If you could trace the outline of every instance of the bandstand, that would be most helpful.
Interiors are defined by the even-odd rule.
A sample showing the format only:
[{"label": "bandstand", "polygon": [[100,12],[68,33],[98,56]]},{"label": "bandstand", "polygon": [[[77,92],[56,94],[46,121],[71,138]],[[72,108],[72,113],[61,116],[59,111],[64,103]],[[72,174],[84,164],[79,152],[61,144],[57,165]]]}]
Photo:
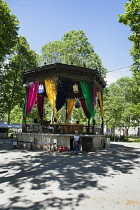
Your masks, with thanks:
[{"label": "bandstand", "polygon": [[[54,64],[46,65],[36,68],[24,71],[23,74],[23,85],[26,89],[26,95],[24,103],[23,114],[22,133],[18,134],[18,145],[22,147],[34,149],[40,149],[52,151],[59,149],[61,145],[63,151],[67,150],[67,151],[71,150],[72,145],[72,141],[75,130],[79,131],[80,139],[80,151],[94,151],[104,147],[104,143],[103,122],[104,114],[102,96],[102,89],[105,88],[106,84],[99,71],[92,69],[70,65],[63,64],[59,63]],[[66,123],[71,114],[74,106],[78,108],[80,104],[82,107],[83,111],[88,119],[88,123],[87,125],[83,124],[79,124],[79,122],[73,123]],[[47,97],[51,104],[53,111],[53,116],[51,122],[45,121],[44,118],[44,97]],[[40,118],[40,122],[38,124],[37,120],[34,120],[34,124],[30,125],[26,124],[26,119],[33,108],[35,103],[37,103],[38,109],[38,113]],[[100,108],[102,123],[99,129],[95,124],[95,115],[94,108],[97,98]],[[66,109],[65,122],[59,123],[58,111],[65,105]],[[92,124],[89,123],[92,120]]]}]

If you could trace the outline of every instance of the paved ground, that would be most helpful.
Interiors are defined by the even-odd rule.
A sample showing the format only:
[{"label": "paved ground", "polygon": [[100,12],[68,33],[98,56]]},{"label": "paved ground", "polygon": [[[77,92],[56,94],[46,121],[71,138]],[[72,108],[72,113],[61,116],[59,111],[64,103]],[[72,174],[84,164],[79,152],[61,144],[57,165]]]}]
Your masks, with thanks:
[{"label": "paved ground", "polygon": [[56,210],[60,209],[73,210],[91,210],[95,209],[98,210],[102,209],[111,210],[126,210],[124,209],[140,210],[140,143],[111,143],[111,147],[107,150],[100,150],[96,152],[91,152],[89,153],[85,152],[81,153],[77,156],[71,156],[68,152],[58,153],[56,152],[52,153],[44,151],[30,151],[14,149],[10,149],[12,145],[7,141],[7,148],[1,144],[0,155],[0,209],[19,210],[25,209],[34,210]]}]

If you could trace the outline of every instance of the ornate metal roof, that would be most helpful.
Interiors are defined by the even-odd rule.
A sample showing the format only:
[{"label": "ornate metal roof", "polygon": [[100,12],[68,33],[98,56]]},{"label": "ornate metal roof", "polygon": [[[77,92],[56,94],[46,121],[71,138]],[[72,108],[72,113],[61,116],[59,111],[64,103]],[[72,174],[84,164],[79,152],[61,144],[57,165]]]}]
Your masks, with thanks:
[{"label": "ornate metal roof", "polygon": [[24,84],[35,81],[41,81],[54,76],[57,77],[64,77],[72,79],[76,81],[86,80],[87,81],[93,81],[96,86],[100,89],[105,88],[106,84],[106,83],[99,72],[99,71],[93,69],[81,67],[59,63],[55,63],[55,64],[46,65],[32,69],[24,71],[23,76],[23,84]]}]

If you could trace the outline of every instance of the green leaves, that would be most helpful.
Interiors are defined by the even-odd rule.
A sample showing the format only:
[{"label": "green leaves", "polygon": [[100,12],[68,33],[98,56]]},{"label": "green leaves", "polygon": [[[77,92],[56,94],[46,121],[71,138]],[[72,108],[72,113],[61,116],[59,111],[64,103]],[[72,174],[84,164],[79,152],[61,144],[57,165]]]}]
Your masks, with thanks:
[{"label": "green leaves", "polygon": [[18,25],[19,23],[15,15],[13,14],[11,14],[11,12],[6,2],[2,0],[0,0],[0,50],[1,48],[0,57],[0,62],[2,62],[6,56],[10,54],[11,53],[11,49],[16,43],[17,36],[18,34],[17,32],[19,28]]},{"label": "green leaves", "polygon": [[105,77],[107,70],[103,67],[102,62],[98,55],[94,52],[93,46],[88,42],[88,39],[85,34],[83,30],[79,30],[77,31],[73,30],[69,32],[68,32],[63,36],[62,40],[51,42],[42,47],[42,60],[48,64],[56,63],[59,62],[72,65],[71,64],[84,67],[84,66],[90,68],[96,69],[97,68],[99,70],[103,77]]},{"label": "green leaves", "polygon": [[118,82],[112,84],[107,88],[106,89],[104,93],[104,100],[105,116],[105,120],[107,125],[111,128],[115,128],[115,127],[128,129],[130,126],[135,127],[139,125],[140,121],[140,105],[139,101],[140,91],[138,86],[133,78],[125,77],[122,78],[116,81]]},{"label": "green leaves", "polygon": [[63,45],[62,41],[57,40],[59,41],[50,42],[44,46],[42,48],[42,57],[45,63],[46,62],[47,64],[60,63],[62,62],[62,57]]},{"label": "green leaves", "polygon": [[4,66],[3,65],[3,69],[1,81],[1,95],[0,102],[2,107],[1,115],[0,117],[4,115],[2,113],[7,113],[9,117],[9,122],[7,123],[10,123],[10,114],[12,109],[17,105],[19,106],[17,107],[21,107],[23,102],[24,96],[24,91],[25,91],[22,86],[22,72],[25,70],[33,68],[37,66],[37,61],[36,57],[37,57],[35,52],[31,50],[27,42],[25,37],[21,36],[17,39],[17,43],[16,46],[12,49],[12,53],[10,58],[9,59],[9,63]]},{"label": "green leaves", "polygon": [[85,64],[86,66],[86,62],[88,55],[90,55],[91,52],[94,52],[93,47],[88,41],[87,37],[86,37],[84,32],[82,30],[76,31],[72,30],[72,31],[66,33],[62,39],[64,43],[64,52],[63,58],[64,62],[70,64],[70,62],[74,64],[74,65],[83,66]]},{"label": "green leaves", "polygon": [[125,24],[123,25],[128,25],[131,29],[132,33],[129,38],[129,40],[133,42],[133,46],[130,52],[131,56],[132,55],[134,62],[134,63],[131,69],[133,73],[135,79],[138,85],[140,85],[140,1],[138,0],[128,0],[130,1],[125,4],[125,13],[120,15],[118,20],[119,22]]}]

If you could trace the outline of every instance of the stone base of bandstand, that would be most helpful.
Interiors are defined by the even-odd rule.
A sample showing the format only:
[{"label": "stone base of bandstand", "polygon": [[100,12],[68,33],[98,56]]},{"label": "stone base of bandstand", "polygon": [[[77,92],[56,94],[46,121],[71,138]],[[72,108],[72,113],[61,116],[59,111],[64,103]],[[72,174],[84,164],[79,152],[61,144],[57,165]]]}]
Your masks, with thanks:
[{"label": "stone base of bandstand", "polygon": [[[18,145],[16,145],[20,148],[25,148],[35,150],[42,150],[53,151],[57,151],[59,146],[62,146],[66,148],[66,151],[68,151],[72,150],[73,134],[56,134],[38,133],[19,133],[17,136],[17,141]],[[90,135],[82,134],[81,136],[80,134],[80,139],[79,150],[82,151],[95,151],[99,149],[104,148],[105,144],[105,136],[103,135]]]}]

